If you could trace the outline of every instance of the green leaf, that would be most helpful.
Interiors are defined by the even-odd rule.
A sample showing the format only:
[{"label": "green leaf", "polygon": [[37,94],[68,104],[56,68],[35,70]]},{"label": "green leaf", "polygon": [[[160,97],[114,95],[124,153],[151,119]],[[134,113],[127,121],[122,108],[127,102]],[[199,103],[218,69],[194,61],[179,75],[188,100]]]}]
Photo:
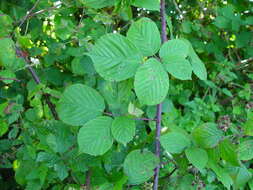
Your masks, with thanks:
[{"label": "green leaf", "polygon": [[124,162],[124,172],[128,177],[129,183],[133,185],[141,184],[141,183],[145,182],[151,178],[154,174],[154,168],[158,165],[159,161],[159,159],[152,153],[148,151],[134,150],[128,154]]},{"label": "green leaf", "polygon": [[55,18],[55,32],[58,37],[62,40],[66,40],[70,38],[74,31],[75,25],[72,20],[71,17],[66,17],[57,15]]},{"label": "green leaf", "polygon": [[2,136],[7,132],[9,127],[7,123],[4,121],[0,119],[0,127],[1,125],[0,130],[0,138]]},{"label": "green leaf", "polygon": [[132,5],[140,8],[144,8],[150,10],[154,10],[159,11],[160,7],[160,0],[133,0],[133,1]]},{"label": "green leaf", "polygon": [[[9,70],[2,70],[4,71],[0,71],[0,78],[6,78],[9,79],[7,78],[13,79],[17,78],[16,77],[15,73]],[[15,81],[13,80],[2,80],[5,84],[9,84]]]},{"label": "green leaf", "polygon": [[220,143],[219,148],[222,159],[223,159],[231,164],[235,166],[239,166],[238,155],[237,157],[236,146],[234,144],[233,145],[229,139],[226,139],[224,140]]},{"label": "green leaf", "polygon": [[160,62],[153,58],[147,60],[144,64],[139,67],[135,76],[134,84],[134,88],[137,96],[141,103],[148,105],[155,105],[161,103],[166,97],[168,92],[169,86],[169,79],[167,74],[162,66]]},{"label": "green leaf", "polygon": [[249,136],[253,136],[253,113],[250,113],[247,120],[244,124],[243,126],[244,128],[244,134]]},{"label": "green leaf", "polygon": [[128,179],[128,177],[124,175],[123,176],[123,177],[114,184],[114,186],[113,190],[123,190],[124,186],[123,188],[124,184],[126,184]]},{"label": "green leaf", "polygon": [[112,129],[111,127],[112,134],[115,139],[116,140],[121,143],[125,145],[130,141],[132,140],[135,134],[135,121],[128,117],[123,116],[115,118],[112,124]]},{"label": "green leaf", "polygon": [[12,23],[13,25],[13,21],[10,16],[9,16],[5,14],[4,15],[2,11],[0,11],[0,27],[1,25],[0,32],[0,38],[8,36],[11,32],[13,28]]},{"label": "green leaf", "polygon": [[108,151],[111,147],[113,143],[113,138],[111,134],[111,127],[113,120],[109,117],[104,116],[100,116],[88,122],[79,130],[78,137],[77,136],[78,140],[79,149],[81,152],[89,154],[95,156],[102,155]]},{"label": "green leaf", "polygon": [[136,117],[139,117],[144,114],[144,112],[133,104],[133,103],[130,102],[128,106],[128,112],[131,116],[132,115]]},{"label": "green leaf", "polygon": [[166,69],[172,76],[181,80],[191,80],[192,71],[192,67],[190,63],[187,59],[177,56],[166,56],[166,60],[165,58],[163,62],[164,64]]},{"label": "green leaf", "polygon": [[212,123],[206,123],[202,125],[198,127],[197,127],[192,131],[192,135],[194,140],[200,147],[207,148],[212,148],[216,146],[222,138],[223,135],[221,131],[217,129],[217,128],[216,124]]},{"label": "green leaf", "polygon": [[16,56],[14,47],[15,45],[13,41],[9,38],[4,38],[0,39],[0,65],[4,66],[4,67],[12,69],[11,68],[15,60]]},{"label": "green leaf", "polygon": [[166,62],[167,59],[172,57],[176,57],[185,58],[188,56],[189,52],[189,48],[188,44],[183,41],[184,40],[178,39],[172,39],[174,40],[170,40],[163,44],[160,50],[159,55],[163,62]]},{"label": "green leaf", "polygon": [[189,148],[185,150],[186,156],[190,163],[191,163],[197,168],[200,170],[204,169],[207,164],[208,160],[208,155],[206,151],[204,149],[198,148],[192,147],[194,148]]},{"label": "green leaf", "polygon": [[217,176],[218,180],[221,181],[224,186],[228,189],[230,189],[230,187],[233,183],[233,181],[231,177],[228,172],[224,169],[222,168],[214,162],[212,161],[211,160],[208,164],[210,168],[214,171]]},{"label": "green leaf", "polygon": [[183,150],[189,146],[190,146],[191,142],[184,134],[177,132],[170,132],[166,134],[161,136],[161,139],[160,139],[162,147],[167,151],[171,153],[175,153],[178,154],[182,152]]},{"label": "green leaf", "polygon": [[248,181],[252,178],[252,175],[250,171],[243,165],[243,166],[238,169],[239,170],[237,175],[236,178],[236,186],[239,187],[244,187]]},{"label": "green leaf", "polygon": [[252,139],[249,139],[245,140],[239,144],[238,151],[238,155],[240,160],[249,160],[253,159],[253,141]]},{"label": "green leaf", "polygon": [[223,29],[229,28],[230,24],[230,20],[222,16],[217,16],[215,19],[214,23],[213,24],[218,27],[218,28]]},{"label": "green leaf", "polygon": [[101,76],[107,80],[114,81],[121,81],[133,77],[137,69],[142,61],[142,55],[134,45],[125,37],[119,34],[106,34],[99,39],[93,48],[89,55],[92,59],[96,70]]},{"label": "green leaf", "polygon": [[65,163],[58,163],[54,165],[54,168],[57,174],[57,175],[62,182],[67,176],[68,178],[68,172],[67,167],[63,164]]},{"label": "green leaf", "polygon": [[87,86],[80,84],[75,84],[66,88],[61,99],[60,100],[57,110],[59,114],[61,120],[66,123],[75,126],[82,125],[88,121],[97,117],[98,116],[102,115],[103,111],[105,107],[104,101],[101,95],[95,90]]},{"label": "green leaf", "polygon": [[127,33],[127,37],[141,52],[144,56],[151,56],[157,53],[160,48],[161,44],[161,40],[160,33],[156,25],[151,19],[147,18],[143,17],[145,18],[142,18],[132,24]]},{"label": "green leaf", "polygon": [[81,3],[85,6],[97,9],[103,8],[105,7],[114,5],[115,0],[80,0]]},{"label": "green leaf", "polygon": [[188,40],[184,39],[180,39],[183,41],[188,45],[189,49],[188,56],[190,57],[188,58],[192,66],[193,71],[196,76],[200,79],[203,80],[207,80],[207,73],[204,63],[203,63],[195,52],[191,44]]},{"label": "green leaf", "polygon": [[200,59],[193,49],[191,48],[190,50],[189,59],[192,66],[193,71],[196,76],[200,79],[203,80],[207,80],[207,72],[204,64]]},{"label": "green leaf", "polygon": [[81,56],[83,57],[76,57],[72,60],[71,64],[72,72],[77,75],[94,74],[95,72],[95,68],[94,70],[92,59],[91,61],[90,57],[86,56]]}]

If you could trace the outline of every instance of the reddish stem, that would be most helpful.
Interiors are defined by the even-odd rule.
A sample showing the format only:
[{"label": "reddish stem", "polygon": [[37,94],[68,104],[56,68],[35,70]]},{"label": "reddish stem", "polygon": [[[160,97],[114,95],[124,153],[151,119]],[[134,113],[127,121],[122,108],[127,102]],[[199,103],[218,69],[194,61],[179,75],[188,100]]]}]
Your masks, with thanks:
[{"label": "reddish stem", "polygon": [[[156,122],[156,129],[155,148],[155,153],[158,158],[160,158],[161,151],[160,144],[161,127],[162,111],[162,104],[159,104],[158,106],[157,104]],[[160,2],[160,6],[161,24],[162,28],[161,33],[162,43],[164,43],[168,40],[167,37],[167,30],[166,19],[165,4],[165,0],[161,0]],[[159,181],[159,177],[160,165],[159,165],[155,168],[154,181],[153,190],[158,190]]]}]

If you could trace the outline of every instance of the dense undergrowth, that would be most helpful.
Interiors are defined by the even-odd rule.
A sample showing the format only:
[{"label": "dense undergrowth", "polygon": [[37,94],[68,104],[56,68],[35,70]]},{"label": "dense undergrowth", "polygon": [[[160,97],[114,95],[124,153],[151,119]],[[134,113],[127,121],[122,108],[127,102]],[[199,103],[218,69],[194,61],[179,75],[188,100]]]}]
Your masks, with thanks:
[{"label": "dense undergrowth", "polygon": [[[0,0],[0,189],[7,190],[18,189],[35,190],[39,189],[68,190],[78,189],[101,190],[143,190],[156,189],[153,174],[159,177],[158,190],[193,190],[197,189],[216,190],[228,189],[253,190],[253,161],[253,98],[252,94],[253,82],[253,4],[251,0],[206,1],[198,0],[166,0],[166,18],[168,43],[160,35],[162,31],[159,0]],[[156,133],[161,118],[161,139]],[[161,103],[162,107],[160,118],[156,105]],[[157,149],[161,141],[161,150]]]}]

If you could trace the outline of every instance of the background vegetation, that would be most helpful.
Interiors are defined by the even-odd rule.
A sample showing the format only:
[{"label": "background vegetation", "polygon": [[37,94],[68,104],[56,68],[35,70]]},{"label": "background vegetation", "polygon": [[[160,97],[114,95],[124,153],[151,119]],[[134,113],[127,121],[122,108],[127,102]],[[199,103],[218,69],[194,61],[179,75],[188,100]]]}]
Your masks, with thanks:
[{"label": "background vegetation", "polygon": [[[253,2],[249,0],[205,0],[166,0],[167,28],[169,40],[183,38],[189,41],[207,69],[207,80],[200,80],[194,75],[188,80],[178,80],[185,76],[170,74],[169,90],[167,96],[163,99],[162,118],[162,148],[160,160],[154,155],[156,106],[143,103],[135,92],[133,77],[119,82],[105,80],[94,67],[94,57],[89,56],[101,37],[108,33],[127,35],[128,30],[132,23],[144,17],[153,20],[161,32],[159,7],[161,3],[157,0],[0,0],[0,7],[0,179],[1,189],[24,189],[28,190],[47,189],[60,190],[64,189],[131,190],[153,189],[153,170],[160,162],[159,189],[166,190],[205,189],[209,190],[236,189],[253,189],[252,169],[253,147],[253,98],[252,94],[253,82],[253,32]],[[80,110],[71,112],[71,95],[84,94],[76,103]],[[127,126],[127,134],[113,130],[113,126]],[[104,144],[97,150],[91,148],[96,142]],[[87,92],[91,93],[96,102],[90,102]],[[82,116],[84,107],[88,115]],[[94,115],[101,116],[94,121]],[[156,37],[155,32],[150,35]],[[96,134],[100,130],[105,132]]]}]

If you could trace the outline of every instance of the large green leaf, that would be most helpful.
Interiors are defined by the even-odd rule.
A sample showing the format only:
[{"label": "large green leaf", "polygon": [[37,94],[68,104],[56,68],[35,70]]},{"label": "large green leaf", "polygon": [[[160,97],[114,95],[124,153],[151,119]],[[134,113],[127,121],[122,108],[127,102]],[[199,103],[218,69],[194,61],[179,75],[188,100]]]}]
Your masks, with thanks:
[{"label": "large green leaf", "polygon": [[142,61],[142,55],[134,45],[125,37],[119,34],[106,34],[99,39],[96,43],[89,55],[90,55],[93,61],[96,70],[101,76],[107,80],[114,81],[121,81],[129,78],[133,76]]},{"label": "large green leaf", "polygon": [[185,150],[186,156],[190,163],[192,163],[195,167],[199,169],[199,170],[204,169],[207,164],[208,160],[208,155],[206,151],[204,149],[198,148],[192,147],[194,148],[189,148]]},{"label": "large green leaf", "polygon": [[108,151],[111,147],[113,143],[113,139],[111,133],[111,128],[112,122],[113,120],[109,117],[104,116],[100,116],[88,122],[79,130],[78,137],[78,141],[79,149],[81,152],[89,154],[94,156],[101,155]]},{"label": "large green leaf", "polygon": [[134,120],[130,118],[125,116],[123,116],[115,118],[112,124],[112,128],[111,129],[113,137],[119,142],[125,145],[130,141],[132,140],[135,134],[135,122]]},{"label": "large green leaf", "polygon": [[178,39],[172,39],[174,40],[170,40],[163,44],[160,50],[159,55],[163,62],[166,62],[167,58],[173,56],[174,58],[174,56],[182,58],[186,58],[188,56],[189,52],[189,45],[182,40]]},{"label": "large green leaf", "polygon": [[216,124],[212,123],[206,123],[200,126],[195,128],[192,132],[192,133],[193,138],[197,144],[201,147],[206,148],[212,148],[216,146],[222,138],[223,135],[221,130],[217,129],[217,128]]},{"label": "large green leaf", "polygon": [[190,62],[191,63],[194,74],[200,79],[202,80],[206,80],[207,78],[207,72],[204,64],[200,59],[194,50],[191,44],[188,40],[184,39],[180,39],[183,41],[187,44],[189,48],[189,52],[188,54]]},{"label": "large green leaf", "polygon": [[102,115],[104,108],[105,108],[104,101],[101,95],[95,90],[87,86],[80,84],[75,84],[66,88],[61,99],[57,108],[57,110],[59,114],[61,120],[68,124],[76,126],[78,125],[82,125],[88,121],[97,117],[98,116]]},{"label": "large green leaf", "polygon": [[245,140],[239,144],[238,151],[238,155],[240,160],[249,160],[253,159],[253,141],[252,139],[249,139]]},{"label": "large green leaf", "polygon": [[129,183],[134,185],[136,184],[140,184],[147,181],[148,180],[154,175],[154,171],[153,170],[157,165],[159,163],[159,159],[152,153],[148,151],[134,150],[128,154],[124,162],[124,172],[128,177]]},{"label": "large green leaf", "polygon": [[176,56],[166,56],[166,58],[163,63],[164,63],[166,69],[172,76],[181,80],[191,80],[192,71],[192,67],[189,61],[186,59],[182,57]]},{"label": "large green leaf", "polygon": [[236,146],[234,144],[233,145],[229,139],[226,139],[224,140],[220,143],[219,148],[222,159],[223,159],[231,164],[235,166],[239,166],[238,155],[237,157]]},{"label": "large green leaf", "polygon": [[161,44],[161,40],[160,33],[156,25],[151,19],[147,18],[144,17],[137,21],[132,24],[127,33],[127,37],[141,52],[144,56],[151,56],[158,52],[158,51],[160,48]]},{"label": "large green leaf", "polygon": [[133,0],[133,3],[132,4],[137,7],[144,8],[150,10],[159,10],[160,6],[160,0]]},{"label": "large green leaf", "polygon": [[190,146],[191,142],[184,134],[177,132],[170,132],[166,134],[161,136],[161,139],[160,139],[162,147],[167,151],[171,153],[177,153],[177,154],[182,152],[183,150],[189,146]]},{"label": "large green leaf", "polygon": [[161,63],[152,57],[151,59],[147,60],[144,64],[139,67],[135,76],[134,87],[136,93],[139,100],[143,103],[147,105],[155,105],[161,103],[166,97],[168,92],[169,86],[169,80],[168,76]]}]

